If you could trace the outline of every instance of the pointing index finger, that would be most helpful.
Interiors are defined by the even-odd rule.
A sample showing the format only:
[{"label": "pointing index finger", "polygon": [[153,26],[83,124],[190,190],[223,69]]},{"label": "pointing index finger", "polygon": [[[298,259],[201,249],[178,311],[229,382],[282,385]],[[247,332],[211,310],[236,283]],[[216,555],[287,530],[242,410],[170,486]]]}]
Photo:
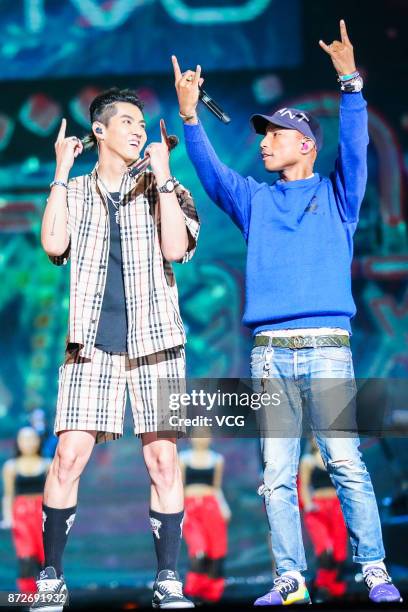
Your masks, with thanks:
[{"label": "pointing index finger", "polygon": [[196,70],[193,81],[194,85],[198,85],[200,81],[201,73],[201,66],[199,65],[197,65]]},{"label": "pointing index finger", "polygon": [[66,120],[64,117],[61,122],[61,124],[57,137],[57,141],[60,142],[63,140],[64,140],[66,131]]},{"label": "pointing index finger", "polygon": [[350,43],[350,42],[347,31],[346,25],[344,19],[340,20],[340,29],[341,39],[343,43]]},{"label": "pointing index finger", "polygon": [[167,145],[168,147],[168,136],[166,128],[165,121],[162,119],[160,119],[160,129],[161,133],[162,143]]},{"label": "pointing index finger", "polygon": [[172,62],[174,71],[174,75],[177,82],[182,76],[181,70],[176,56],[174,55],[172,55]]}]

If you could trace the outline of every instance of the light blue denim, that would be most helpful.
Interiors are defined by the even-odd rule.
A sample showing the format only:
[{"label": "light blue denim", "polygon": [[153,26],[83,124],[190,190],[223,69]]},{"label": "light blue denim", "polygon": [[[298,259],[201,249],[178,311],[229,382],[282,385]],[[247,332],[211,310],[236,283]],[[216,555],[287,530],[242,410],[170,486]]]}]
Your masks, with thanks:
[{"label": "light blue denim", "polygon": [[[332,347],[293,349],[271,347],[271,340],[269,346],[254,347],[251,356],[251,374],[255,391],[280,388],[284,393],[285,400],[276,413],[280,423],[285,416],[295,426],[290,435],[276,433],[261,434],[261,446],[264,470],[264,482],[259,491],[263,495],[271,534],[272,548],[278,574],[291,570],[303,571],[307,568],[303,543],[297,491],[297,478],[300,449],[300,430],[303,410],[308,411],[313,427],[330,408],[325,395],[316,392],[320,380],[327,379],[326,384],[339,379],[346,379],[345,384],[354,389],[352,394],[354,398],[356,388],[351,350],[347,347]],[[377,504],[370,477],[359,451],[360,442],[357,434],[345,434],[341,437],[325,434],[319,424],[315,436],[323,459],[339,498],[350,537],[354,561],[360,563],[381,560],[385,556]],[[268,420],[274,419],[274,412],[269,412]],[[267,410],[272,411],[277,409],[270,405]],[[353,398],[352,408],[355,412],[355,402]]]}]

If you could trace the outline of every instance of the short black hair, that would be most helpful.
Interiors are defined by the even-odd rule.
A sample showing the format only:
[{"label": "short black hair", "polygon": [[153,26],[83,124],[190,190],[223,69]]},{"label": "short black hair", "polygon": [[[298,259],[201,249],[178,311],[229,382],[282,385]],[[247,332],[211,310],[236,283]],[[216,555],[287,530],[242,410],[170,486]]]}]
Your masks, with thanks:
[{"label": "short black hair", "polygon": [[[120,89],[116,87],[107,90],[95,97],[90,106],[89,110],[91,125],[97,120],[105,125],[108,125],[110,118],[116,114],[115,104],[119,102],[126,102],[134,105],[142,111],[144,106],[142,101],[135,91],[128,89]],[[92,131],[83,141],[86,148],[91,148],[97,144],[97,140]]]}]

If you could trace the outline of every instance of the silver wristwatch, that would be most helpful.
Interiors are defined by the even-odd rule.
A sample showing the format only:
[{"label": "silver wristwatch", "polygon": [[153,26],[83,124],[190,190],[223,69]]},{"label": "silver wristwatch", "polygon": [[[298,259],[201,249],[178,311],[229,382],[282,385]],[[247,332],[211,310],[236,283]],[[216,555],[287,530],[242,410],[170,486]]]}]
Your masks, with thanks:
[{"label": "silver wristwatch", "polygon": [[158,188],[159,193],[172,193],[179,184],[179,182],[174,177],[170,177],[162,186]]}]

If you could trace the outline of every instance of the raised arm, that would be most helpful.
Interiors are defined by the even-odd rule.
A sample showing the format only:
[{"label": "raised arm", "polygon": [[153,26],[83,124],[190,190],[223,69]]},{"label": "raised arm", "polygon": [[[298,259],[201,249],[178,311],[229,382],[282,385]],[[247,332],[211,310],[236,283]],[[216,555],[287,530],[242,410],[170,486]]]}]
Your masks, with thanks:
[{"label": "raised arm", "polygon": [[[160,213],[161,233],[161,248],[163,256],[169,262],[182,260],[188,249],[189,245],[189,238],[184,216],[177,197],[176,190],[169,192],[158,192]],[[167,142],[167,135],[165,125],[162,119],[160,123],[161,135],[161,143],[150,143],[145,151],[145,157],[150,157],[150,165],[154,174],[158,188],[163,188],[168,180],[172,177],[169,162],[169,150]]]},{"label": "raised arm", "polygon": [[83,146],[79,139],[75,137],[65,138],[66,126],[66,120],[62,119],[61,125],[55,145],[56,159],[56,168],[54,180],[52,184],[51,190],[43,216],[41,232],[41,240],[43,248],[48,255],[53,258],[57,258],[68,252],[70,239],[68,229],[67,195],[69,174],[75,159],[83,151]]},{"label": "raised arm", "polygon": [[230,521],[232,515],[231,510],[225,498],[222,488],[222,483],[224,468],[224,459],[220,456],[215,466],[214,483],[214,487],[216,490],[216,496],[219,504],[220,510],[222,515],[226,521]]},{"label": "raised arm", "polygon": [[340,214],[344,222],[355,224],[358,220],[360,207],[364,196],[367,179],[367,159],[368,131],[367,105],[361,93],[362,81],[356,69],[353,47],[348,36],[345,22],[341,19],[340,24],[341,41],[335,41],[329,45],[319,40],[320,45],[331,58],[342,86],[339,123],[339,149],[334,171],[331,177]]},{"label": "raised arm", "polygon": [[3,519],[0,525],[4,528],[10,528],[12,525],[12,506],[15,490],[15,460],[7,460],[2,469],[3,481],[3,490],[2,509]]},{"label": "raised arm", "polygon": [[188,70],[184,73],[181,72],[177,59],[174,55],[172,58],[176,89],[180,110],[180,115],[184,122],[184,128],[186,147],[189,156],[195,168],[201,182],[209,197],[230,216],[246,237],[249,224],[251,200],[251,188],[257,186],[254,180],[243,177],[220,161],[211,144],[197,116],[197,106],[199,98],[199,86],[204,81],[201,77],[201,67],[197,66],[195,71]]}]

